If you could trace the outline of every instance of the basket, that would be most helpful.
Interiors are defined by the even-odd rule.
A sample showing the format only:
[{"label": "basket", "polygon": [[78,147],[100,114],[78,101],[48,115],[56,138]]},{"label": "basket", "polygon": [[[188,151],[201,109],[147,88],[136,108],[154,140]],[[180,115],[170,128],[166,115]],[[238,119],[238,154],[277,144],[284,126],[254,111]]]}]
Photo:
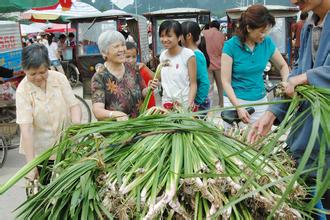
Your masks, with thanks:
[{"label": "basket", "polygon": [[16,134],[17,134],[18,126],[18,124],[14,123],[1,123],[0,126],[0,136],[3,136],[7,138],[11,138],[12,137]]},{"label": "basket", "polygon": [[0,99],[0,107],[10,107],[15,106],[15,100],[6,100]]}]

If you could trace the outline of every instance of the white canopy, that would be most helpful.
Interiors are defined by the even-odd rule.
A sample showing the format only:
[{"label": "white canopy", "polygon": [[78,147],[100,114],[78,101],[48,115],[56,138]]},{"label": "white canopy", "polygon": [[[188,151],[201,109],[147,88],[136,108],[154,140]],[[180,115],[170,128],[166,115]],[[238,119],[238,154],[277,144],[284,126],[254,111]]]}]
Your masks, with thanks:
[{"label": "white canopy", "polygon": [[36,33],[43,32],[43,30],[37,27],[29,25],[21,24],[20,23],[21,33],[23,35],[28,35],[26,34]]},{"label": "white canopy", "polygon": [[55,20],[60,18],[61,17],[74,17],[85,16],[90,14],[101,13],[101,12],[89,4],[77,1],[73,1],[71,8],[68,10],[62,10],[62,8],[60,4],[58,5],[56,9],[48,10],[29,10],[24,13],[22,17],[25,18],[31,18],[45,20]]}]

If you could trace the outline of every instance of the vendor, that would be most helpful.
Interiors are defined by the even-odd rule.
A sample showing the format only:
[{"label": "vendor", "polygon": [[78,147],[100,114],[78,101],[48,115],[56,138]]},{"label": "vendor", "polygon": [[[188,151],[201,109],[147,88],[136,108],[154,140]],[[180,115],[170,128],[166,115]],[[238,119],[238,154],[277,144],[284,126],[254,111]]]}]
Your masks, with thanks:
[{"label": "vendor", "polygon": [[[303,1],[295,0],[290,1],[301,8],[302,13],[310,11],[313,11],[312,17],[308,18],[301,33],[300,52],[298,60],[298,64],[291,72],[288,80],[284,85],[286,94],[291,97],[295,94],[295,86],[307,84],[312,86],[330,89],[330,59],[329,55],[330,41],[329,27],[330,25],[330,0],[307,0]],[[288,136],[287,144],[290,148],[290,151],[298,166],[303,159],[309,140],[312,135],[312,129],[315,122],[310,108],[310,104],[302,101],[298,112],[293,121],[302,116],[303,120],[293,129]],[[288,108],[288,104],[278,104],[270,107],[265,113],[253,126],[248,136],[248,142],[255,142],[261,137],[266,135],[270,130],[275,120],[282,121],[287,113]],[[315,165],[322,163],[319,158],[323,129],[318,129],[318,138],[308,159],[305,170],[312,170],[308,175],[306,181],[307,185],[311,188],[315,186],[319,171],[314,169]],[[330,164],[330,151],[329,140],[324,140],[324,149],[323,153],[325,165],[322,168],[325,174],[329,172]],[[323,194],[322,204],[329,214],[330,208],[330,190],[329,186]],[[313,216],[316,219],[325,219],[325,217]],[[330,215],[327,215],[327,219],[330,219]]]}]

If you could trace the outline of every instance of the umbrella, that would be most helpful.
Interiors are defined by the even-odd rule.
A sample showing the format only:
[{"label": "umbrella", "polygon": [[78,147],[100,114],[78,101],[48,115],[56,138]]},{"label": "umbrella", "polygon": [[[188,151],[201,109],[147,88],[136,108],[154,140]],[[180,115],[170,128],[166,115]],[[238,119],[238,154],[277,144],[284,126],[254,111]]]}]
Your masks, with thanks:
[{"label": "umbrella", "polygon": [[26,34],[36,33],[43,32],[43,30],[34,26],[22,24],[20,24],[21,32],[22,35],[28,35]]},{"label": "umbrella", "polygon": [[52,33],[60,32],[61,33],[70,32],[74,32],[77,30],[73,28],[72,29],[70,24],[66,25],[68,24],[57,24],[53,23],[51,27],[51,28],[46,29],[45,32]]},{"label": "umbrella", "polygon": [[30,26],[33,26],[40,29],[44,31],[45,30],[49,28],[52,28],[53,26],[53,24],[51,23],[45,23],[33,22],[35,23],[31,23]]},{"label": "umbrella", "polygon": [[43,8],[40,9],[36,8],[32,10],[29,10],[24,13],[23,12],[23,17],[26,18],[30,15],[30,19],[47,20],[59,20],[66,21],[67,16],[68,17],[74,17],[85,16],[91,14],[97,13],[101,13],[101,12],[92,6],[86,3],[75,1],[73,1],[72,4],[71,8],[68,10],[63,11],[61,5],[57,4],[56,8],[51,9]]},{"label": "umbrella", "polygon": [[70,32],[74,32],[77,30],[73,28],[52,28],[50,29],[46,29],[45,32],[50,33],[63,33]]},{"label": "umbrella", "polygon": [[48,1],[42,0],[1,0],[0,9],[0,13],[6,13],[18,11],[24,11],[30,9],[34,7],[39,7],[53,5],[59,1],[57,0],[46,0]]}]

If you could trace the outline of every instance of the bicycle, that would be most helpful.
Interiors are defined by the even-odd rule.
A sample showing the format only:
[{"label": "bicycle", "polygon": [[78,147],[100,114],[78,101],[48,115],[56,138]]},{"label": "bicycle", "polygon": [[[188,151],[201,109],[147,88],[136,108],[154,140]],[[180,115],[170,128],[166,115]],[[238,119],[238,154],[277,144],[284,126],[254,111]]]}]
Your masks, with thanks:
[{"label": "bicycle", "polygon": [[82,115],[82,121],[80,122],[84,123],[88,123],[92,121],[91,120],[92,116],[91,111],[87,102],[81,97],[77,95],[74,96],[78,99],[80,107],[81,107]]},{"label": "bicycle", "polygon": [[0,167],[1,169],[4,164],[6,160],[7,156],[8,149],[3,137],[1,135],[0,138]]},{"label": "bicycle", "polygon": [[62,66],[66,76],[69,81],[71,86],[74,87],[78,86],[80,82],[80,74],[78,68],[72,63],[68,60],[62,60],[61,63]]},{"label": "bicycle", "polygon": [[8,149],[15,146],[11,143],[13,138],[18,132],[18,126],[15,121],[16,116],[15,111],[15,104],[12,102],[1,102],[0,107],[0,138],[0,169],[4,164],[5,162],[7,157]]}]

